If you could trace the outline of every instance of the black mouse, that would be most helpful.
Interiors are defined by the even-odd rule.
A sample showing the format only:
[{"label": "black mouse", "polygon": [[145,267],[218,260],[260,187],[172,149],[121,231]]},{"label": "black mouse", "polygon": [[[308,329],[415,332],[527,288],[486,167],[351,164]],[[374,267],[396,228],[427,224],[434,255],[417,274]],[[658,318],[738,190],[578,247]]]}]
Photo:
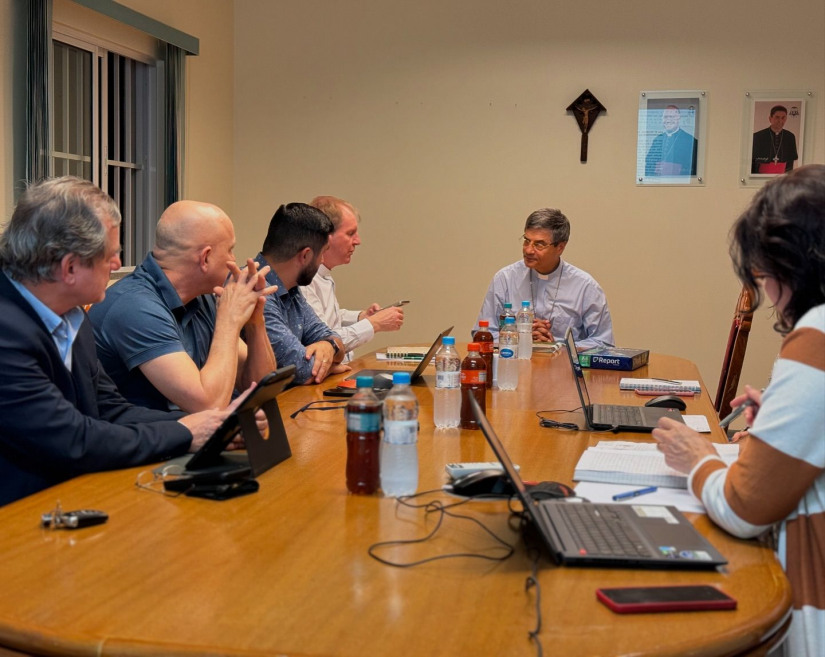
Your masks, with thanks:
[{"label": "black mouse", "polygon": [[489,495],[510,496],[515,492],[505,474],[501,470],[489,469],[469,473],[454,480],[448,489],[454,494],[469,497],[481,495]]},{"label": "black mouse", "polygon": [[686,409],[686,404],[684,400],[678,396],[674,395],[663,395],[654,398],[645,403],[645,407],[670,408],[674,408],[682,411]]},{"label": "black mouse", "polygon": [[551,481],[544,481],[536,484],[526,486],[531,498],[535,500],[539,500],[557,498],[575,497],[576,493],[572,488],[562,483]]}]

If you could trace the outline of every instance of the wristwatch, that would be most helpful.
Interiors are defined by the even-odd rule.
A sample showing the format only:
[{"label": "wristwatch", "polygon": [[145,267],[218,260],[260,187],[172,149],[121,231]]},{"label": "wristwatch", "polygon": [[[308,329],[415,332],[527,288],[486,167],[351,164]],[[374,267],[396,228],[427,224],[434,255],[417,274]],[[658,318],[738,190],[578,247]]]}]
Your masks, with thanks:
[{"label": "wristwatch", "polygon": [[334,339],[332,338],[327,338],[326,341],[327,341],[332,345],[334,352],[334,356],[335,354],[336,356],[340,349],[338,345]]}]

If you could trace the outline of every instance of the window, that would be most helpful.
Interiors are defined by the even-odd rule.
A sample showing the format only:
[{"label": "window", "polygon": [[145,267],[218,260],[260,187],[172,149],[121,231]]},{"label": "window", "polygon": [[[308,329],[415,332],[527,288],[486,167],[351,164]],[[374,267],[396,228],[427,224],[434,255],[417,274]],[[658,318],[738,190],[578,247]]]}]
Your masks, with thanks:
[{"label": "window", "polygon": [[157,106],[156,63],[146,58],[140,58],[114,51],[109,45],[54,29],[52,64],[50,169],[53,175],[75,175],[93,181],[110,194],[119,206],[122,216],[121,236],[124,266],[132,266],[139,263],[151,248],[155,225],[159,215],[158,176],[163,174],[159,171],[155,131],[151,128],[157,125]]}]

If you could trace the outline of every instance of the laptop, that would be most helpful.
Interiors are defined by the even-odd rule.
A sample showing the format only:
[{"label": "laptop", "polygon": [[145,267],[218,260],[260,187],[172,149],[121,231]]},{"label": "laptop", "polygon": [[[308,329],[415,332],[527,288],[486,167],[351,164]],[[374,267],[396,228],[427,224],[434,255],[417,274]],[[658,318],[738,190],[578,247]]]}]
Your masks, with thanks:
[{"label": "laptop", "polygon": [[[363,369],[346,377],[345,381],[355,381],[358,376],[373,376],[373,389],[379,397],[383,397],[392,386],[393,373],[404,370],[394,369]],[[450,326],[438,335],[426,353],[410,376],[412,384],[420,379],[441,344],[443,337],[449,335],[454,327]],[[352,396],[357,389],[353,386],[336,386],[325,391],[324,395],[335,396]]]},{"label": "laptop", "polygon": [[587,502],[570,502],[559,499],[533,499],[486,416],[472,395],[470,401],[473,413],[485,437],[496,455],[525,510],[556,563],[567,566],[630,567],[658,569],[703,570],[726,564],[727,560],[708,542],[676,508],[671,506],[624,504],[595,504]]},{"label": "laptop", "polygon": [[[249,391],[234,412],[229,415],[194,455],[174,459],[156,468],[156,472],[168,473],[170,465],[180,464],[183,468],[180,476],[199,481],[224,482],[250,475],[256,477],[291,456],[291,450],[280,413],[276,398],[294,379],[295,365],[289,365],[266,375]],[[259,408],[265,411],[269,427],[268,437],[262,436],[255,423],[255,413]],[[246,452],[223,452],[239,431],[243,432]]]},{"label": "laptop", "polygon": [[581,367],[578,361],[578,353],[571,329],[568,328],[565,339],[574,379],[583,410],[587,429],[598,430],[627,431],[636,432],[651,432],[657,425],[658,420],[662,417],[667,417],[679,422],[683,422],[682,415],[677,409],[667,408],[657,408],[642,406],[592,404]]}]

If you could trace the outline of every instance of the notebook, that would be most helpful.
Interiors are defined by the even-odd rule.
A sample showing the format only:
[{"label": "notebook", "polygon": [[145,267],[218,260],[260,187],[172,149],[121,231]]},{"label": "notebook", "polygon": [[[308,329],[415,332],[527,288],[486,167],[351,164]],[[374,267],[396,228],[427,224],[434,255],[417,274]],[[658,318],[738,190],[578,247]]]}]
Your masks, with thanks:
[{"label": "notebook", "polygon": [[470,401],[473,413],[485,437],[496,455],[525,510],[556,563],[568,566],[631,567],[658,569],[711,569],[727,563],[726,559],[706,540],[676,508],[671,506],[624,504],[594,504],[587,502],[570,502],[560,499],[535,500],[531,496],[494,430],[472,395]]},{"label": "notebook", "polygon": [[[267,375],[247,394],[235,411],[228,416],[195,454],[190,457],[183,457],[185,464],[182,475],[214,473],[219,474],[234,470],[251,470],[251,474],[256,477],[291,456],[291,450],[277,403],[276,396],[294,380],[295,366],[290,364]],[[269,426],[269,434],[266,438],[261,435],[256,425],[254,415],[258,407],[265,411]],[[226,447],[239,432],[243,431],[246,453],[224,452]]]},{"label": "notebook", "polygon": [[678,410],[670,408],[656,408],[641,406],[591,404],[590,398],[582,370],[578,360],[578,354],[572,331],[569,327],[566,334],[566,345],[574,380],[582,406],[587,429],[644,432],[651,432],[656,426],[660,417],[668,417],[683,423],[681,414]]},{"label": "notebook", "polygon": [[[392,387],[392,377],[394,373],[403,370],[395,369],[363,369],[347,377],[345,380],[350,381],[356,380],[358,376],[373,376],[373,387],[375,391],[387,390]],[[411,374],[411,383],[414,383],[421,378],[426,367],[427,367],[441,343],[443,337],[450,334],[454,327],[452,326],[439,333],[436,338],[414,370]],[[352,392],[349,394],[354,394],[356,388],[351,388]]]}]

